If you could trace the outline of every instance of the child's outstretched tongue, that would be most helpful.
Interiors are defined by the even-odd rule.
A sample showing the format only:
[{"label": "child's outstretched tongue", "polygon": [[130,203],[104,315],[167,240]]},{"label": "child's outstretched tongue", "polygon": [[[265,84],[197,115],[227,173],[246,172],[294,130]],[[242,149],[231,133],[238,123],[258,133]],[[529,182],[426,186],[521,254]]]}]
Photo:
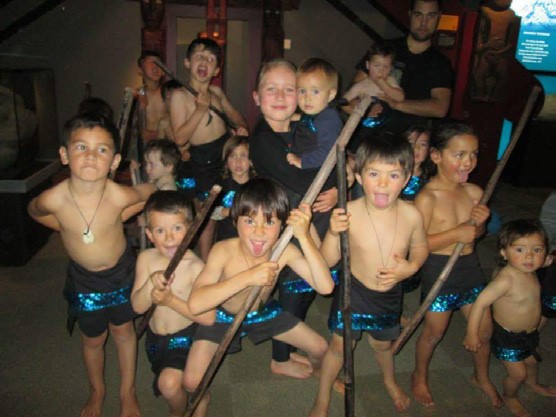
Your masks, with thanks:
[{"label": "child's outstretched tongue", "polygon": [[388,195],[386,194],[374,194],[374,200],[375,206],[379,208],[383,208],[387,207],[388,203]]},{"label": "child's outstretched tongue", "polygon": [[259,256],[262,252],[264,246],[264,242],[252,241],[253,253],[254,251],[255,256]]},{"label": "child's outstretched tongue", "polygon": [[466,171],[460,171],[458,172],[459,178],[461,183],[463,183],[467,182],[469,173]]},{"label": "child's outstretched tongue", "polygon": [[167,248],[167,253],[170,258],[174,258],[173,257],[175,254],[177,250],[177,247],[170,247],[172,248]]}]

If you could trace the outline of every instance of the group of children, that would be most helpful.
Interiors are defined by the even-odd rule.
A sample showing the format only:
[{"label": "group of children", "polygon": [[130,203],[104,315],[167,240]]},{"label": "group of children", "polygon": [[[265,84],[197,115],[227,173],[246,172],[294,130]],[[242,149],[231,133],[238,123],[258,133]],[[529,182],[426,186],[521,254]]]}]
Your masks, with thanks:
[{"label": "group of children", "polygon": [[[352,325],[356,341],[365,333],[382,373],[385,388],[399,412],[407,409],[411,400],[396,381],[392,343],[399,336],[404,282],[418,275],[426,294],[458,241],[466,244],[463,253],[425,317],[416,348],[416,364],[411,383],[414,399],[427,406],[434,405],[428,381],[428,369],[434,350],[447,329],[452,312],[460,308],[469,322],[464,346],[474,353],[474,381],[498,408],[503,403],[488,375],[491,333],[494,354],[503,361],[508,374],[503,382],[505,403],[514,415],[528,416],[516,393],[523,381],[543,395],[556,395],[556,389],[537,383],[538,328],[541,317],[540,290],[534,271],[549,264],[546,235],[538,222],[521,220],[508,223],[500,233],[500,253],[507,263],[486,288],[474,249],[475,240],[483,234],[490,209],[478,203],[484,191],[466,180],[477,164],[479,140],[469,125],[456,121],[442,123],[432,132],[418,125],[401,138],[386,132],[362,143],[350,158],[354,176],[364,195],[349,202],[346,210],[334,209],[338,195],[331,177],[312,207],[301,201],[342,127],[340,116],[331,104],[337,93],[338,74],[330,64],[320,59],[307,60],[298,70],[286,60],[276,60],[262,65],[253,97],[263,115],[247,140],[245,122],[219,89],[209,84],[218,71],[219,46],[204,39],[191,45],[185,62],[196,96],[181,88],[173,91],[169,100],[173,140],[155,140],[146,145],[144,161],[149,182],[131,187],[118,184],[107,177],[119,165],[118,134],[110,119],[84,112],[66,123],[60,158],[70,169],[70,177],[32,200],[28,211],[34,219],[60,232],[70,259],[65,293],[70,306],[70,318],[76,319],[82,332],[83,355],[92,391],[81,416],[100,416],[105,395],[104,372],[104,346],[109,330],[116,343],[121,373],[121,416],[140,416],[135,390],[136,337],[132,320],[155,304],[146,339],[147,355],[155,375],[153,390],[165,398],[172,416],[182,416],[188,397],[198,386],[222,338],[254,285],[264,287],[227,352],[239,352],[241,337],[247,335],[255,344],[272,338],[276,343],[270,368],[276,373],[302,378],[319,376],[319,390],[309,415],[327,417],[332,388],[341,386],[338,377],[343,361],[343,323],[339,296],[331,272],[340,259],[339,233],[347,232],[351,241]],[[220,223],[215,244],[211,233],[199,257],[189,248],[168,280],[163,274],[191,224],[193,212],[185,196],[177,190],[175,175],[182,157],[177,147],[188,144],[197,184],[197,209],[211,185],[220,180],[225,189],[210,222]],[[369,79],[346,98],[352,101],[365,92],[403,101],[403,92],[389,77],[388,65],[393,59],[393,50],[381,48],[368,59]],[[328,326],[333,334],[329,342],[303,322],[316,292],[325,295],[334,292]],[[136,260],[124,234],[123,222],[143,209],[147,236],[155,247],[142,251]],[[270,260],[271,251],[285,225],[293,227],[294,239],[275,262]],[[231,139],[224,120],[208,106],[214,106],[240,126]],[[211,397],[207,392],[193,415],[205,416]],[[278,301],[271,296],[278,285]],[[295,353],[297,347],[309,356]],[[295,116],[298,105],[303,114]]]}]

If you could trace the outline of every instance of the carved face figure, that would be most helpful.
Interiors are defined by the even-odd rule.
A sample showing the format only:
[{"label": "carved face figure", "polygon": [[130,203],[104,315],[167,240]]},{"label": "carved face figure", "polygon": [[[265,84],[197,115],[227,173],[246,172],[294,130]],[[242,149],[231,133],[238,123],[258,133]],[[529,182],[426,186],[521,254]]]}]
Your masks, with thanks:
[{"label": "carved face figure", "polygon": [[146,28],[152,30],[160,28],[164,14],[165,5],[164,0],[141,0],[141,14]]}]

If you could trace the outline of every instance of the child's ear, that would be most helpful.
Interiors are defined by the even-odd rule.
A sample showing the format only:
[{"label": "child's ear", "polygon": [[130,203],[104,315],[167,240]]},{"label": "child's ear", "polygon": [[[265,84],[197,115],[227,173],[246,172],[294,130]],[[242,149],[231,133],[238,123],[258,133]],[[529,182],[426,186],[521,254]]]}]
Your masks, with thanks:
[{"label": "child's ear", "polygon": [[188,70],[190,69],[190,63],[189,59],[185,58],[183,62],[185,68]]},{"label": "child's ear", "polygon": [[214,72],[213,78],[214,77],[218,76],[218,75],[220,72],[220,67],[217,67]]},{"label": "child's ear", "polygon": [[145,230],[147,236],[150,241],[153,242],[153,236],[151,231],[149,227],[146,227]]},{"label": "child's ear", "polygon": [[329,103],[335,98],[337,93],[337,89],[331,89],[329,93],[328,101]]},{"label": "child's ear", "polygon": [[67,154],[67,149],[65,146],[61,146],[59,149],[59,154],[61,162],[64,165],[68,165],[69,161]]},{"label": "child's ear", "polygon": [[409,173],[406,178],[404,184],[403,188],[405,188],[407,185],[410,179],[412,174],[410,173]]},{"label": "child's ear", "polygon": [[365,63],[365,67],[367,70],[367,71],[369,70],[370,62],[368,59]]},{"label": "child's ear", "polygon": [[362,185],[362,181],[361,176],[359,173],[355,173],[355,178],[357,182],[361,185]]},{"label": "child's ear", "polygon": [[430,157],[432,162],[436,164],[437,164],[440,162],[441,158],[441,152],[434,148],[431,148],[430,151]]},{"label": "child's ear", "polygon": [[507,258],[505,249],[500,249],[500,252],[499,250],[500,255],[504,261],[507,261]]},{"label": "child's ear", "polygon": [[256,90],[254,91],[253,92],[253,99],[254,101],[257,106],[260,106],[260,102],[258,94],[258,91]]},{"label": "child's ear", "polygon": [[111,172],[115,172],[119,165],[121,161],[121,154],[117,153],[115,155],[112,163],[110,169]]}]

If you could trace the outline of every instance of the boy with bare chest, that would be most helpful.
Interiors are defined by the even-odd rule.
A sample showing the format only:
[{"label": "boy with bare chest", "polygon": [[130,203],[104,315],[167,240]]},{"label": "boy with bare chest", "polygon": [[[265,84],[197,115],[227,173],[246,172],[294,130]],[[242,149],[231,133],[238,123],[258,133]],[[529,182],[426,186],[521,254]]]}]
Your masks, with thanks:
[{"label": "boy with bare chest", "polygon": [[537,387],[537,392],[543,395],[556,396],[556,387],[544,386],[537,383],[538,362],[542,360],[537,351],[539,340],[539,325],[541,321],[541,302],[540,298],[541,288],[536,272],[539,268],[549,266],[553,260],[547,255],[548,237],[539,221],[520,219],[509,222],[502,227],[498,238],[500,254],[503,266],[473,304],[469,317],[467,334],[464,341],[465,348],[474,352],[481,347],[479,332],[482,315],[492,306],[494,329],[491,341],[493,355],[502,361],[507,374],[503,381],[504,402],[512,414],[519,417],[527,417],[531,416],[517,397],[518,390],[523,383],[534,383]]},{"label": "boy with bare chest", "polygon": [[[264,286],[257,303],[246,317],[238,333],[227,350],[229,354],[240,350],[240,334],[246,333],[255,344],[272,338],[288,343],[307,352],[316,369],[326,350],[326,341],[298,318],[283,310],[277,301],[269,298],[276,283],[276,277],[281,269],[288,266],[304,279],[319,293],[328,295],[333,289],[334,285],[328,268],[309,233],[310,210],[308,205],[303,205],[288,216],[289,206],[287,195],[281,187],[269,180],[253,179],[243,186],[235,196],[231,211],[231,215],[237,227],[239,237],[215,243],[206,265],[196,282],[190,296],[189,307],[193,313],[202,313],[216,310],[216,322],[211,326],[199,326],[185,373],[186,390],[192,391],[196,389],[223,336],[243,304],[252,286]],[[269,262],[271,249],[277,240],[284,222],[293,227],[295,236],[300,242],[301,250],[292,244],[288,245],[277,262]]]},{"label": "boy with bare chest", "polygon": [[192,219],[191,210],[183,196],[175,191],[158,191],[151,196],[144,207],[148,225],[147,234],[155,247],[144,251],[138,256],[136,277],[131,297],[132,304],[136,312],[143,314],[154,302],[157,306],[150,320],[145,343],[148,358],[155,376],[153,383],[154,395],[162,395],[170,407],[170,417],[178,417],[182,415],[187,402],[187,396],[182,384],[185,366],[197,327],[196,322],[207,324],[212,323],[212,314],[193,316],[186,304],[193,284],[205,264],[190,250],[187,250],[170,279],[166,280],[163,272],[176,252],[186,233]]},{"label": "boy with bare chest", "polygon": [[138,90],[137,96],[139,101],[140,110],[144,115],[144,120],[140,121],[146,125],[141,125],[142,130],[141,135],[142,139],[145,143],[158,138],[158,128],[160,120],[168,117],[168,110],[162,96],[161,91],[163,73],[159,66],[154,62],[163,60],[157,52],[147,50],[143,52],[138,60],[139,72],[143,79],[144,86]]},{"label": "boy with bare chest", "polygon": [[[412,205],[398,199],[412,172],[413,156],[411,147],[405,139],[385,132],[371,141],[362,143],[356,154],[356,179],[362,185],[365,196],[347,204],[347,214],[341,209],[334,210],[328,232],[320,249],[329,266],[335,265],[341,259],[339,233],[347,230],[349,235],[352,282],[352,327],[354,340],[359,340],[364,332],[368,332],[368,341],[375,352],[375,356],[383,375],[384,385],[398,411],[405,411],[409,405],[409,399],[395,380],[394,361],[390,346],[400,333],[400,318],[402,299],[401,281],[413,275],[427,258],[428,247],[421,215]],[[332,386],[343,364],[343,320],[340,303],[340,292],[336,290],[329,320],[329,327],[333,333],[329,348],[323,362],[318,393],[310,415],[314,417],[327,417]]]},{"label": "boy with bare chest", "polygon": [[61,233],[62,240],[70,258],[65,294],[70,306],[70,319],[76,319],[82,332],[83,356],[91,387],[91,395],[80,415],[84,417],[100,417],[105,394],[104,373],[104,346],[110,329],[117,347],[121,379],[120,396],[122,417],[140,416],[135,390],[136,338],[132,320],[135,316],[129,300],[135,272],[135,257],[130,247],[126,244],[122,223],[137,212],[142,204],[154,190],[154,185],[144,184],[133,188],[119,185],[108,179],[108,174],[117,168],[121,158],[116,148],[118,131],[111,121],[97,116],[79,115],[65,124],[64,142],[59,151],[62,163],[70,167],[70,178],[45,191],[30,202],[28,209],[30,216],[39,222]]}]

